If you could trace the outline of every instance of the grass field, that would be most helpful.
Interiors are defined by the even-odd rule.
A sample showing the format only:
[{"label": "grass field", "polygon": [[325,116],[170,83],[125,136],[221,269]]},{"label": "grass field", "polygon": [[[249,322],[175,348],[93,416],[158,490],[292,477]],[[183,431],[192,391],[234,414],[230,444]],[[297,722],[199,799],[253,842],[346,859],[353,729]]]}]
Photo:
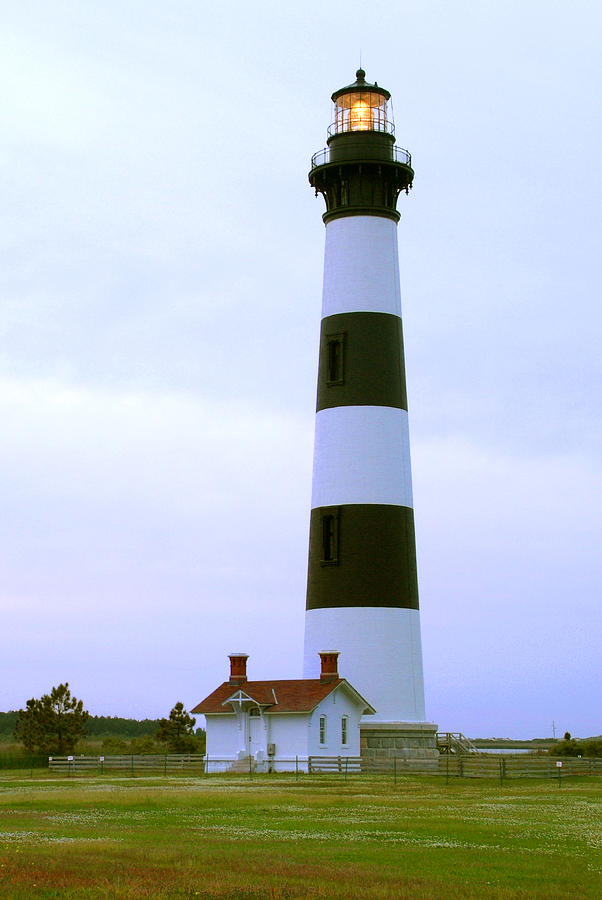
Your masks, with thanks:
[{"label": "grass field", "polygon": [[600,898],[602,875],[601,781],[590,777],[566,779],[561,786],[552,781],[514,781],[508,785],[480,779],[445,781],[439,778],[402,777],[395,786],[390,778],[355,776],[346,783],[335,776],[315,777],[261,776],[252,781],[233,778],[65,778],[34,772],[32,777],[4,772],[0,778],[0,897],[156,898],[169,897],[292,900],[296,898],[546,898]]}]

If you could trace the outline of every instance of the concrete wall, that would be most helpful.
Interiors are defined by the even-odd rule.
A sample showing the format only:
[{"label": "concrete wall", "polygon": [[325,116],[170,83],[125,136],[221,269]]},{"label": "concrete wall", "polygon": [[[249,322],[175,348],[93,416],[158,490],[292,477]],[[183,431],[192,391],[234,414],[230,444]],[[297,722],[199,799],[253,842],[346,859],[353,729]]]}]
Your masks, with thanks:
[{"label": "concrete wall", "polygon": [[361,756],[368,761],[390,760],[396,757],[401,759],[412,760],[423,762],[428,759],[436,765],[440,755],[436,745],[437,725],[429,723],[396,723],[388,724],[375,722],[362,725],[361,730]]}]

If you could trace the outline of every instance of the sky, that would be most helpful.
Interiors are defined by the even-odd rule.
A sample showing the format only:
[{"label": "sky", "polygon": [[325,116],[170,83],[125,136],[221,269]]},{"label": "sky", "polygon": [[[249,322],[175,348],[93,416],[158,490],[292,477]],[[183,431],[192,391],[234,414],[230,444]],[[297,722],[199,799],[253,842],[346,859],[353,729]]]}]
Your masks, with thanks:
[{"label": "sky", "polygon": [[592,735],[602,733],[600,570],[600,379],[601,171],[599,161],[602,9],[594,2],[435,0],[327,2],[314,6],[275,2],[107,0],[101,4],[7,0],[0,43],[0,613],[0,710],[16,709],[65,680],[93,715],[164,717],[179,699],[190,709],[228,675],[228,652],[247,651],[250,678],[296,678],[301,672],[324,233],[323,204],[306,182],[310,156],[324,146],[334,90],[353,81],[360,59],[367,77],[391,91],[398,144],[411,151],[416,174],[413,192],[401,198],[400,255],[427,715],[443,729],[478,736]]}]

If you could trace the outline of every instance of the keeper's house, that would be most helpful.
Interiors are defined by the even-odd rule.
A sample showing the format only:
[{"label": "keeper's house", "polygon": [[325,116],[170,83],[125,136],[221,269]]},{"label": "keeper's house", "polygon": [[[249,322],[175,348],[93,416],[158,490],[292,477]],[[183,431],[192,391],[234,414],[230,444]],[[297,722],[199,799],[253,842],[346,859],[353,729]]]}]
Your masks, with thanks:
[{"label": "keeper's house", "polygon": [[245,768],[250,764],[258,771],[284,771],[296,769],[307,770],[309,757],[360,757],[360,717],[376,713],[374,709],[344,678],[340,678],[337,669],[338,652],[321,652],[321,675],[316,679],[248,681],[246,673],[247,654],[230,654],[230,678],[190,711],[195,714],[204,714],[206,718],[207,752],[210,770]]}]

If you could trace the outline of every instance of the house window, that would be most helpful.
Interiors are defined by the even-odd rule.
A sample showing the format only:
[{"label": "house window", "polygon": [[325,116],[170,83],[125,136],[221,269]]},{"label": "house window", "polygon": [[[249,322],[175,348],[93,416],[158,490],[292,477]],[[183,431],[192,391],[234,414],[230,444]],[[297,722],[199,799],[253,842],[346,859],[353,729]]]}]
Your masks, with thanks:
[{"label": "house window", "polygon": [[334,334],[326,336],[327,362],[327,385],[342,384],[344,380],[344,334]]},{"label": "house window", "polygon": [[260,715],[260,711],[258,707],[252,707],[249,711],[249,716],[254,717],[259,717]]},{"label": "house window", "polygon": [[338,510],[334,512],[327,512],[322,515],[322,562],[331,564],[338,563],[339,559],[339,517]]},{"label": "house window", "polygon": [[326,716],[320,716],[319,723],[319,741],[321,745],[327,744],[326,743],[327,732],[326,727]]},{"label": "house window", "polygon": [[347,745],[348,741],[348,716],[343,716],[341,720],[341,741],[342,745]]}]

